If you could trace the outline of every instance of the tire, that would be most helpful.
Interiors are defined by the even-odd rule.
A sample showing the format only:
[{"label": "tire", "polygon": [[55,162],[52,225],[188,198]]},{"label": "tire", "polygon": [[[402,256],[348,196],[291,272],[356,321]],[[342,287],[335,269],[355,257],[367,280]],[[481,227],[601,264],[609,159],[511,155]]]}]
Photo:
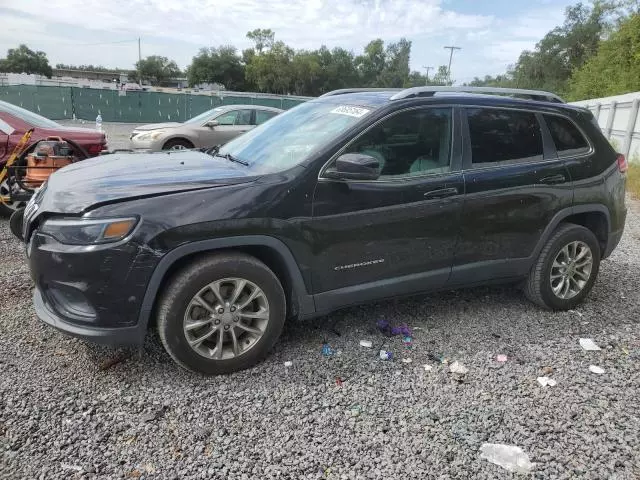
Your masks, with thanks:
[{"label": "tire", "polygon": [[[582,302],[592,289],[598,274],[600,262],[600,246],[596,237],[589,229],[575,224],[566,223],[559,226],[552,235],[540,253],[525,282],[524,291],[528,299],[541,307],[552,310],[569,310]],[[562,267],[554,267],[554,261],[558,260],[557,265],[561,266],[565,265],[564,258],[572,258],[561,251],[567,246],[569,252],[574,251],[572,245],[576,246],[574,258],[584,254],[572,267],[571,262],[567,262],[568,268]],[[566,295],[562,296],[565,288],[560,288],[560,294],[555,294],[552,285],[566,287],[565,280],[570,283]],[[591,265],[587,276],[585,267],[577,268],[582,264],[588,264],[587,258],[590,252],[591,258]],[[572,269],[579,271],[572,275]],[[587,249],[583,246],[588,247],[589,253],[584,253]],[[569,276],[562,278],[565,273]],[[555,277],[552,281],[552,272]],[[575,279],[579,280],[580,286]]]},{"label": "tire", "polygon": [[[263,263],[251,256],[237,253],[222,253],[203,257],[188,265],[171,279],[159,302],[157,318],[157,326],[162,343],[169,354],[179,365],[191,371],[209,375],[235,372],[251,367],[266,357],[280,336],[286,318],[286,302],[283,289],[276,275]],[[246,281],[246,286],[233,304],[219,302],[220,297],[223,301],[231,300],[239,281],[234,284],[232,280]],[[206,336],[206,340],[192,347],[188,341],[197,342]],[[250,300],[256,291],[253,286],[263,293]],[[246,318],[242,315],[262,316],[260,318]],[[215,285],[218,292],[217,298],[211,285]],[[219,341],[223,342],[223,348],[218,349]],[[251,303],[246,307],[241,306],[247,301]],[[220,308],[224,308],[224,314],[219,314]],[[252,332],[246,331],[247,326],[251,328]]]},{"label": "tire", "polygon": [[15,211],[11,216],[9,221],[10,229],[14,236],[23,241],[24,239],[22,234],[22,230],[24,215],[24,207]]},{"label": "tire", "polygon": [[163,145],[162,150],[172,150],[191,149],[195,147],[190,141],[185,139],[178,138],[169,140]]}]

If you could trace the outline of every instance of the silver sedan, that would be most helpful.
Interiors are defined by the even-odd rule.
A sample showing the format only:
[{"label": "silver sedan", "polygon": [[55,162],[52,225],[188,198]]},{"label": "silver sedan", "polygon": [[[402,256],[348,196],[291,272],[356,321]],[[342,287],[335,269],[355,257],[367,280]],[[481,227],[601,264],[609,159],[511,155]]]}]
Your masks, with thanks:
[{"label": "silver sedan", "polygon": [[137,150],[155,151],[209,147],[225,143],[284,111],[276,108],[252,105],[230,105],[215,108],[205,112],[182,123],[161,123],[145,125],[136,128],[130,135],[131,148]]}]

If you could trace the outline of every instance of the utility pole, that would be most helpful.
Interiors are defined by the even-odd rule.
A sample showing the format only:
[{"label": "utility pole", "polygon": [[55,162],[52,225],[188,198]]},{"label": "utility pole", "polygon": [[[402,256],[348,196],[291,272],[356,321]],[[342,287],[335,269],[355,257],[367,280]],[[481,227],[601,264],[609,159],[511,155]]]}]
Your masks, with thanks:
[{"label": "utility pole", "polygon": [[139,85],[141,88],[141,73],[140,69],[141,63],[141,39],[139,36],[138,41],[138,54],[139,58],[138,67],[138,73]]},{"label": "utility pole", "polygon": [[451,66],[454,50],[461,50],[461,47],[453,46],[446,46],[443,48],[451,50],[450,51],[450,56],[448,68],[448,78],[450,84],[451,82]]},{"label": "utility pole", "polygon": [[426,69],[426,85],[428,85],[429,81],[429,71],[434,67],[430,66],[423,66],[424,69]]}]

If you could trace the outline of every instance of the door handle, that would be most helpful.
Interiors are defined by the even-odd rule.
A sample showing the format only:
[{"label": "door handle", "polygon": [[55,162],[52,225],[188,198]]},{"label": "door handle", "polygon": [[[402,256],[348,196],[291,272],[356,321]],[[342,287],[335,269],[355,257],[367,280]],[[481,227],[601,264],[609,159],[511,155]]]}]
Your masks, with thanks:
[{"label": "door handle", "polygon": [[428,199],[432,199],[443,198],[453,196],[458,194],[458,188],[446,188],[433,190],[425,193],[424,198]]},{"label": "door handle", "polygon": [[566,181],[566,177],[562,174],[559,174],[550,176],[540,179],[539,182],[545,184],[558,184],[563,183]]}]

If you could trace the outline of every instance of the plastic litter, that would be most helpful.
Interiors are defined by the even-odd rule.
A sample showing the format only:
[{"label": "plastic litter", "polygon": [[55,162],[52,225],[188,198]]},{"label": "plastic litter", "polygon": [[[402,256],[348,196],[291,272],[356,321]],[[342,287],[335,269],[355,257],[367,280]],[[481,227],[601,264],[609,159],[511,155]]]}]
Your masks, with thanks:
[{"label": "plastic litter", "polygon": [[496,360],[499,362],[506,362],[508,359],[507,355],[502,354],[498,354],[496,357]]},{"label": "plastic litter", "polygon": [[73,465],[62,463],[61,464],[61,468],[65,470],[73,470],[78,472],[82,472],[83,470],[83,468],[82,467],[77,465]]},{"label": "plastic litter", "polygon": [[402,360],[401,361],[406,364],[408,364],[412,362],[412,359],[410,358],[402,358]]},{"label": "plastic litter", "polygon": [[542,372],[545,376],[553,373],[553,368],[549,366],[545,366],[544,368],[543,366]]},{"label": "plastic litter", "polygon": [[340,377],[336,377],[335,382],[336,380],[336,384],[338,387],[342,387],[343,383],[343,379]]},{"label": "plastic litter", "polygon": [[405,348],[405,349],[409,350],[412,349],[412,337],[410,336],[403,336],[402,342]]},{"label": "plastic litter", "polygon": [[373,344],[372,345],[372,341],[366,340],[360,340],[360,346],[367,348],[372,348]]},{"label": "plastic litter", "polygon": [[500,466],[513,473],[530,473],[535,466],[529,459],[528,455],[519,447],[510,445],[486,443],[480,447],[481,457],[495,464]]},{"label": "plastic litter", "polygon": [[334,355],[335,354],[335,350],[330,347],[327,343],[324,343],[321,351],[323,356],[329,357]]},{"label": "plastic litter", "polygon": [[433,368],[434,367],[428,364],[424,364],[426,365],[423,365],[424,370],[427,372],[433,371],[432,370]]},{"label": "plastic litter", "polygon": [[379,355],[380,359],[385,360],[392,360],[393,358],[393,356],[392,352],[381,349],[379,353]]},{"label": "plastic litter", "polygon": [[594,365],[590,365],[589,368],[590,372],[594,373],[595,374],[604,374],[604,369],[600,367]]},{"label": "plastic litter", "polygon": [[291,362],[293,361],[285,361],[284,364],[285,367],[291,367],[293,363]]},{"label": "plastic litter", "polygon": [[557,384],[556,380],[550,378],[545,376],[541,377],[537,377],[537,380],[539,384],[543,387],[550,386],[556,386]]},{"label": "plastic litter", "polygon": [[384,319],[378,320],[377,325],[380,331],[387,336],[391,337],[392,336],[401,335],[404,337],[411,337],[412,335],[411,329],[405,324],[398,326],[392,326],[388,321]]},{"label": "plastic litter", "polygon": [[360,415],[361,413],[361,408],[359,405],[355,405],[353,406],[352,406],[350,411],[352,417],[356,417]]},{"label": "plastic litter", "polygon": [[568,310],[568,313],[572,313],[578,315],[580,318],[584,315],[581,312],[573,310]]},{"label": "plastic litter", "polygon": [[102,131],[102,117],[100,113],[99,113],[96,118],[96,130],[98,131]]},{"label": "plastic litter", "polygon": [[449,368],[451,373],[459,374],[460,375],[464,375],[468,373],[468,369],[461,363],[457,361],[456,361],[452,364],[451,364]]},{"label": "plastic litter", "polygon": [[579,338],[579,343],[582,348],[587,351],[600,351],[601,349],[592,339],[588,338]]},{"label": "plastic litter", "polygon": [[446,363],[447,363],[447,359],[442,355],[441,354],[437,354],[429,353],[428,356],[429,359],[436,361],[443,364]]}]

